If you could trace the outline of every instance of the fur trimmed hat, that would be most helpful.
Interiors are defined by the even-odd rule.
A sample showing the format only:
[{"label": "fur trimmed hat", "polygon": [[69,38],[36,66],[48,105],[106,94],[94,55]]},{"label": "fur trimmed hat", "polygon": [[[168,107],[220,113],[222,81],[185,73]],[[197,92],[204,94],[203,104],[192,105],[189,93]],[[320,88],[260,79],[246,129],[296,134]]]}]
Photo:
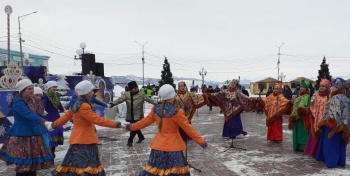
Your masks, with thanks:
[{"label": "fur trimmed hat", "polygon": [[179,87],[183,86],[186,87],[186,83],[184,81],[180,81],[178,84],[178,88]]},{"label": "fur trimmed hat", "polygon": [[46,84],[46,88],[49,89],[52,87],[57,86],[58,86],[57,82],[55,81],[48,81]]},{"label": "fur trimmed hat", "polygon": [[332,87],[336,87],[338,89],[345,89],[346,87],[346,81],[342,78],[338,77],[332,81]]},{"label": "fur trimmed hat", "polygon": [[85,95],[87,94],[95,88],[95,87],[91,82],[87,80],[84,80],[80,82],[75,86],[75,91],[79,96],[81,95]]},{"label": "fur trimmed hat", "polygon": [[175,91],[174,87],[169,84],[164,84],[164,85],[160,87],[158,95],[163,99],[161,100],[167,100],[173,98],[175,95]]},{"label": "fur trimmed hat", "polygon": [[234,79],[230,82],[230,86],[234,84],[234,85],[238,85],[240,81],[238,79]]},{"label": "fur trimmed hat", "polygon": [[36,95],[34,94],[39,94],[43,95],[43,92],[41,88],[39,87],[34,87],[34,93],[32,94]]},{"label": "fur trimmed hat", "polygon": [[19,81],[18,81],[15,87],[17,91],[21,92],[23,90],[27,87],[32,85],[34,84],[30,81],[32,80],[27,79],[23,79]]},{"label": "fur trimmed hat", "polygon": [[132,81],[128,83],[128,86],[131,91],[133,88],[138,88],[138,86],[136,82],[134,81]]}]

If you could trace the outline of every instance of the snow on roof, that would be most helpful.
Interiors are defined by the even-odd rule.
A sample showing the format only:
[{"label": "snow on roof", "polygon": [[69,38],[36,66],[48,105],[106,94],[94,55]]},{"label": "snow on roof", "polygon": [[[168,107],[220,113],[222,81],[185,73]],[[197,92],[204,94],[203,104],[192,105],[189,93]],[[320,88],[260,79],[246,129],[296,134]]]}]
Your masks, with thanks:
[{"label": "snow on roof", "polygon": [[252,82],[252,83],[259,82],[275,82],[279,80],[276,79],[271,77],[267,77],[267,78],[261,80],[253,81]]},{"label": "snow on roof", "polygon": [[[22,53],[27,53],[32,55],[43,56],[49,57],[50,56],[44,55],[44,54],[29,48],[22,46]],[[20,52],[20,46],[16,44],[10,44],[10,50],[13,51]],[[0,49],[7,50],[7,43],[5,42],[0,42]]]},{"label": "snow on roof", "polygon": [[303,80],[306,80],[310,82],[314,82],[316,81],[305,77],[298,77],[289,81],[290,82],[299,82]]}]

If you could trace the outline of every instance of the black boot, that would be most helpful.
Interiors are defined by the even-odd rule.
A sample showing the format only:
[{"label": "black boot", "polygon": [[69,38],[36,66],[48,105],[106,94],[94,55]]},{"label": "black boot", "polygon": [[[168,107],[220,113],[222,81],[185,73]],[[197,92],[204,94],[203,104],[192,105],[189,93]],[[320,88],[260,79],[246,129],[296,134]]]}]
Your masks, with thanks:
[{"label": "black boot", "polygon": [[52,152],[54,159],[55,157],[55,147],[52,147]]},{"label": "black boot", "polygon": [[144,138],[139,138],[139,140],[135,143],[140,143],[144,140],[146,139]]},{"label": "black boot", "polygon": [[29,172],[16,172],[16,176],[37,176],[36,171],[31,171]]}]

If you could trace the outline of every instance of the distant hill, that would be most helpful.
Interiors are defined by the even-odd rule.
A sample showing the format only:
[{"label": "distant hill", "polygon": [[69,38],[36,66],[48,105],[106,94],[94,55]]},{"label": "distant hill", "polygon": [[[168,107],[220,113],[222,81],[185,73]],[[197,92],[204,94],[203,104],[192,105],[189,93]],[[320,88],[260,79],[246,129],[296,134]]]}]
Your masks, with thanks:
[{"label": "distant hill", "polygon": [[[138,77],[133,75],[127,75],[125,76],[113,76],[114,83],[124,84],[129,82],[131,81],[135,81],[139,84],[137,85],[142,85],[142,77]],[[195,78],[174,77],[176,76],[173,77],[175,85],[176,83],[180,81],[185,81],[186,83],[187,84],[192,85],[193,81],[195,85],[201,85],[203,80]],[[151,84],[158,85],[158,81],[161,79],[151,78],[145,78],[144,81],[145,85]],[[203,82],[207,85],[211,85],[214,87],[217,85],[221,85],[225,83],[223,82],[214,81],[210,80],[206,80]],[[241,84],[245,86],[248,85],[249,87],[250,80],[249,80],[244,79],[240,81]]]}]

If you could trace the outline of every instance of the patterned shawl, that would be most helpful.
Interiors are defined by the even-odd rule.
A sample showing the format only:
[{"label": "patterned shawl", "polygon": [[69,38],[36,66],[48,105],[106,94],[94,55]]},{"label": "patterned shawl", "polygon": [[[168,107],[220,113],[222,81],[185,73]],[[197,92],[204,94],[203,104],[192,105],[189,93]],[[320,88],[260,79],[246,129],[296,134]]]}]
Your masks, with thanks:
[{"label": "patterned shawl", "polygon": [[184,111],[186,116],[188,117],[190,123],[196,110],[197,109],[207,104],[208,102],[207,96],[204,94],[196,94],[191,92],[185,91],[178,91],[178,92],[175,97],[175,101],[174,101],[176,108],[182,108]]},{"label": "patterned shawl", "polygon": [[60,98],[58,93],[56,92],[52,92],[48,91],[47,90],[46,95],[55,108],[58,109],[60,104]]},{"label": "patterned shawl", "polygon": [[277,95],[272,94],[267,97],[263,99],[265,106],[264,105],[264,110],[267,120],[271,119],[274,115],[279,114],[277,118],[282,117],[282,116],[287,109],[285,109],[289,106],[287,106],[290,101],[284,97],[285,96],[281,93]]},{"label": "patterned shawl", "polygon": [[325,108],[322,118],[324,120],[328,118],[332,118],[336,120],[338,126],[345,124],[350,125],[346,123],[350,117],[350,105],[349,101],[343,92],[339,91],[337,91],[332,93],[331,97],[328,102]]},{"label": "patterned shawl", "polygon": [[217,93],[212,93],[208,98],[213,101],[217,105],[220,107],[224,114],[225,120],[228,121],[235,115],[240,113],[243,111],[249,111],[253,110],[256,105],[255,99],[251,99],[242,93],[237,91],[233,91],[223,90]]},{"label": "patterned shawl", "polygon": [[320,121],[327,103],[328,99],[329,91],[320,91],[320,90],[314,94],[314,97],[312,103],[311,101],[310,110],[312,115],[314,119],[313,126],[314,132],[317,132],[319,128],[318,125],[319,121]]},{"label": "patterned shawl", "polygon": [[78,97],[76,101],[74,103],[72,107],[72,112],[75,113],[78,111],[83,103],[87,103],[90,104],[89,101],[89,100],[79,97]]},{"label": "patterned shawl", "polygon": [[45,109],[44,104],[42,100],[35,100],[35,98],[31,98],[29,99],[25,99],[25,101],[30,110],[38,115],[43,116],[44,116],[44,111]]}]

